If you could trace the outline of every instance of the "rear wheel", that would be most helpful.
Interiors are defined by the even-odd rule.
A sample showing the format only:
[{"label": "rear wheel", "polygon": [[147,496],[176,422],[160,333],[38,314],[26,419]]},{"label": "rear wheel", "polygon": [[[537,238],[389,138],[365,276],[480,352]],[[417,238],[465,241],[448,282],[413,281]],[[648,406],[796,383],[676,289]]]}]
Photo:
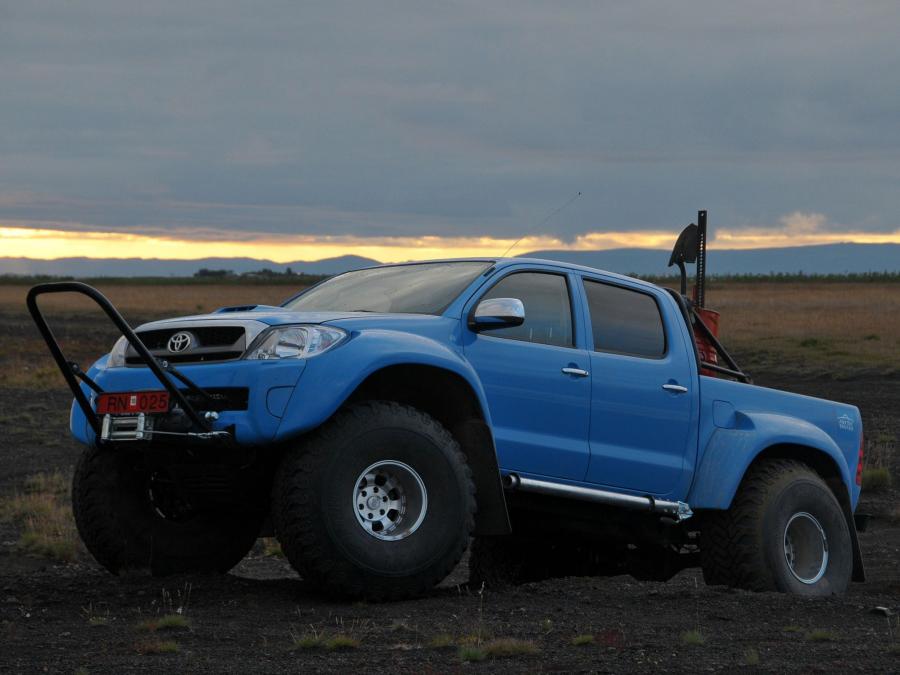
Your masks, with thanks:
[{"label": "rear wheel", "polygon": [[819,476],[804,464],[793,460],[773,460],[755,467],[745,479],[729,510],[708,514],[702,531],[701,560],[705,580],[709,584],[719,584],[759,591],[771,590],[813,596],[843,593],[849,584],[853,565],[852,542],[846,518],[834,494]]},{"label": "rear wheel", "polygon": [[277,536],[289,561],[305,579],[334,596],[391,599],[417,595],[431,588],[451,572],[465,551],[474,524],[475,496],[470,472],[454,438],[431,417],[410,407],[388,402],[369,402],[344,410],[286,454],[276,477],[272,501]]},{"label": "rear wheel", "polygon": [[87,549],[100,564],[113,573],[143,568],[156,575],[198,572],[226,572],[239,562],[253,545],[260,531],[265,512],[262,508],[246,508],[223,511],[196,510],[178,491],[164,471],[147,469],[127,455],[104,449],[90,448],[82,455],[74,474],[72,495],[74,516],[79,533]]}]

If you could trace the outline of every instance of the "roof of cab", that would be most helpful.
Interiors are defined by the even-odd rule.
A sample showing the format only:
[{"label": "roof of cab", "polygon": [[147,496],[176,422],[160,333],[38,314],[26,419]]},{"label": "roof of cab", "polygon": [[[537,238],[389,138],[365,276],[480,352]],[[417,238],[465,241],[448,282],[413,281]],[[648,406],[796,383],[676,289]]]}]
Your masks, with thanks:
[{"label": "roof of cab", "polygon": [[627,280],[633,283],[656,288],[656,284],[633,277],[617,273],[572,263],[548,259],[521,257],[502,257],[498,258],[480,257],[468,257],[464,258],[454,258],[410,261],[399,263],[387,263],[380,265],[374,265],[370,267],[380,267],[434,263],[473,262],[493,263],[498,269],[518,264],[535,265],[543,265],[590,273],[599,273],[615,279]]}]

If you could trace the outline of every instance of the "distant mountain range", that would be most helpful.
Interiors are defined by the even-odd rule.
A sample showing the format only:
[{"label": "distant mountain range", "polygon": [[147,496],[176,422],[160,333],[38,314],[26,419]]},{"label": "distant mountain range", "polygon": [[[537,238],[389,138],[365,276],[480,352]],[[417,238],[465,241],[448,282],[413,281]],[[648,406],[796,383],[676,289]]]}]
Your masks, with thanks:
[{"label": "distant mountain range", "polygon": [[[835,244],[777,248],[751,249],[709,249],[707,256],[707,274],[714,275],[757,274],[759,275],[800,273],[820,275],[877,272],[900,272],[900,244],[866,244],[841,243]],[[601,251],[535,251],[525,255],[531,257],[558,260],[625,274],[660,275],[677,274],[677,267],[667,268],[670,251],[643,249],[614,249]]]},{"label": "distant mountain range", "polygon": [[[282,273],[288,268],[297,274],[328,275],[379,263],[375,259],[350,255],[316,261],[299,261],[284,263],[248,258],[206,258],[197,260],[64,258],[55,260],[42,260],[23,258],[0,258],[0,274],[70,276],[74,277],[191,276],[200,269],[230,270],[236,273],[251,272],[266,268]],[[710,250],[708,256],[708,272],[712,275],[753,274],[765,275],[775,273],[834,274],[880,272],[900,272],[900,244],[841,244],[742,250]],[[626,274],[664,275],[677,273],[675,268],[667,268],[669,251],[650,249],[614,249],[598,251],[535,251],[520,256],[564,261]]]}]

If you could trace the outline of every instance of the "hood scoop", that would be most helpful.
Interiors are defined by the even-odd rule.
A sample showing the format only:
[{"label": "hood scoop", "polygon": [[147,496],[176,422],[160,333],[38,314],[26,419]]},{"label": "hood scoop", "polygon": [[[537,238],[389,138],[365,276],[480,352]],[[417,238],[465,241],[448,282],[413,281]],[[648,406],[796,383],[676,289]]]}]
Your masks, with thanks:
[{"label": "hood scoop", "polygon": [[240,312],[261,311],[283,311],[283,308],[269,305],[242,305],[240,306],[233,306],[221,308],[214,311],[213,314],[219,314]]}]

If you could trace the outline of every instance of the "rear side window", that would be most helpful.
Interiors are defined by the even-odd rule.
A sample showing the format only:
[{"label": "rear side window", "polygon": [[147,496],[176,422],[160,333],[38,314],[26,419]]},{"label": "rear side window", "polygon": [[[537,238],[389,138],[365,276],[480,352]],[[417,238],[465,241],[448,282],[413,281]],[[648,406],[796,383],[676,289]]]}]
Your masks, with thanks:
[{"label": "rear side window", "polygon": [[572,318],[570,300],[566,278],[558,274],[521,272],[509,275],[500,281],[484,295],[482,299],[499,298],[516,298],[522,301],[525,309],[525,322],[520,326],[500,329],[481,331],[485,335],[550,345],[572,347],[573,341]]},{"label": "rear side window", "polygon": [[595,351],[610,352],[648,358],[662,358],[666,350],[665,334],[658,305],[651,295],[608,284],[584,280],[584,284],[590,313]]}]

